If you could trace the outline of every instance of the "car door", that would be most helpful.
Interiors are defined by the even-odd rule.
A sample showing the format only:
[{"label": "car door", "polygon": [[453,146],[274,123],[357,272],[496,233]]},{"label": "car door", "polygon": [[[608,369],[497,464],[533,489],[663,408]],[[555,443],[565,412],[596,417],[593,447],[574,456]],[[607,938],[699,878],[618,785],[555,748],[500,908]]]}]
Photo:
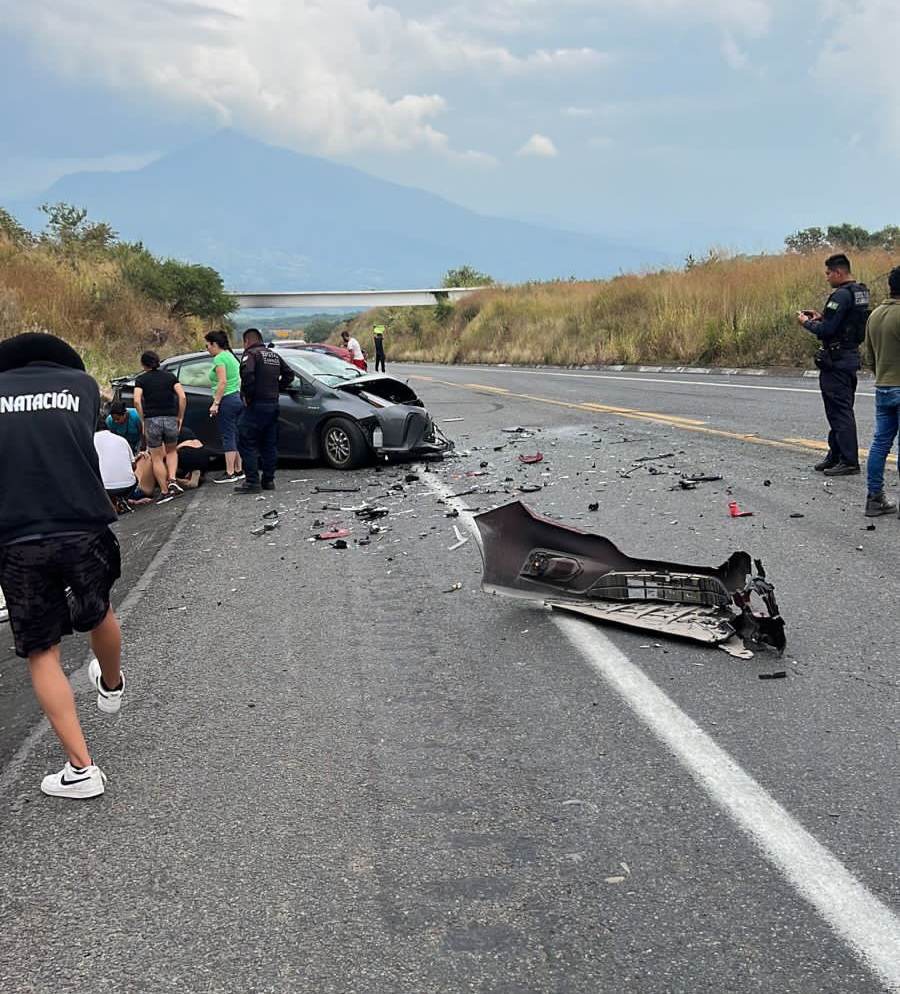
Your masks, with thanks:
[{"label": "car door", "polygon": [[212,358],[208,356],[200,356],[195,359],[184,360],[177,368],[167,366],[178,378],[187,396],[187,406],[185,416],[185,425],[193,431],[202,443],[217,452],[223,451],[217,419],[210,417],[209,412],[213,392],[210,384],[209,375],[212,368]]},{"label": "car door", "polygon": [[297,458],[313,458],[316,450],[316,427],[322,415],[322,401],[319,387],[316,381],[295,370],[295,381],[280,394],[279,439],[279,455]]}]

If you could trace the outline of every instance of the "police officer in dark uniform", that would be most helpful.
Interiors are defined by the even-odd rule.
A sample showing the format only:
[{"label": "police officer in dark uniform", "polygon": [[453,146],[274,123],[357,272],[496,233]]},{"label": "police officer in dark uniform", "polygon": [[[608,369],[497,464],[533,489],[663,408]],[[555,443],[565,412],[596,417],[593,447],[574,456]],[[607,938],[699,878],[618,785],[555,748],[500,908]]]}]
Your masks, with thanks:
[{"label": "police officer in dark uniform", "polygon": [[820,388],[830,429],[828,437],[829,454],[813,468],[829,476],[851,475],[860,473],[854,405],[860,359],[859,347],[865,337],[865,327],[869,312],[869,289],[852,278],[850,260],[840,252],[825,260],[826,278],[833,290],[825,305],[824,314],[813,311],[797,312],[798,322],[820,340],[821,345],[814,360],[820,371]]},{"label": "police officer in dark uniform", "polygon": [[[259,329],[249,328],[243,334],[244,350],[241,359],[241,396],[245,406],[239,421],[238,446],[246,479],[235,487],[235,493],[247,494],[276,489],[274,480],[277,460],[277,444],[279,409],[279,393],[293,382],[295,375],[277,352],[266,347]],[[262,478],[260,482],[259,470],[260,462],[262,466]]]}]

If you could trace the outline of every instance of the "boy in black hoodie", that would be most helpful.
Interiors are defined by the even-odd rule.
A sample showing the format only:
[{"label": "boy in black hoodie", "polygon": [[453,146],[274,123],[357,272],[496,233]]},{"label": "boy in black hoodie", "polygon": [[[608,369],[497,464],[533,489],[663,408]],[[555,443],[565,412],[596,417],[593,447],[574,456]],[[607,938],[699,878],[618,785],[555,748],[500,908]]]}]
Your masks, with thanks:
[{"label": "boy in black hoodie", "polygon": [[101,711],[118,712],[124,687],[120,666],[121,638],[118,622],[110,606],[110,589],[120,574],[119,544],[108,526],[116,518],[102,484],[93,436],[100,407],[99,389],[75,351],[62,340],[47,334],[25,334],[0,342],[0,543],[0,584],[6,596],[17,655],[28,659],[34,691],[69,758],[61,771],[43,778],[42,792],[55,796],[86,799],[103,793],[106,776],[92,760],[78,719],[72,689],[61,667],[59,642],[74,630],[89,632],[95,656],[88,669]]}]

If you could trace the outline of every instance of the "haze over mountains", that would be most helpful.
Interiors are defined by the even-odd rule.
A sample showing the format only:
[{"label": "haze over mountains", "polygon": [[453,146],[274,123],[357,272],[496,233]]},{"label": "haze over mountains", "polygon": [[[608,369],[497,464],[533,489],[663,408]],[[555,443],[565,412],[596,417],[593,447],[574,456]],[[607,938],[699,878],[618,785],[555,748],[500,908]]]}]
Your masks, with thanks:
[{"label": "haze over mountains", "polygon": [[26,213],[44,201],[63,201],[87,208],[92,219],[108,221],[124,240],[140,240],[155,253],[212,265],[221,272],[229,288],[243,291],[427,287],[437,285],[446,269],[468,263],[506,283],[536,279],[600,277],[666,262],[660,253],[622,245],[593,236],[476,214],[433,194],[387,182],[344,165],[261,143],[229,130],[164,156],[138,171],[79,173],[62,178],[40,197],[18,209],[22,220],[40,224]]}]

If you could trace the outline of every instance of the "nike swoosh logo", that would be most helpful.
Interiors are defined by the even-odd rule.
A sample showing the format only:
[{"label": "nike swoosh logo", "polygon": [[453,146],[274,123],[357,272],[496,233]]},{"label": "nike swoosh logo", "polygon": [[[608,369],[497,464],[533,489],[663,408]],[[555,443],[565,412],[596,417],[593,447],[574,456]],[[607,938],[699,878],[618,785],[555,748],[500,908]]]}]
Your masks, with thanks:
[{"label": "nike swoosh logo", "polygon": [[84,782],[91,778],[87,776],[82,778],[74,780],[66,780],[64,776],[61,779],[61,785],[68,786]]}]

